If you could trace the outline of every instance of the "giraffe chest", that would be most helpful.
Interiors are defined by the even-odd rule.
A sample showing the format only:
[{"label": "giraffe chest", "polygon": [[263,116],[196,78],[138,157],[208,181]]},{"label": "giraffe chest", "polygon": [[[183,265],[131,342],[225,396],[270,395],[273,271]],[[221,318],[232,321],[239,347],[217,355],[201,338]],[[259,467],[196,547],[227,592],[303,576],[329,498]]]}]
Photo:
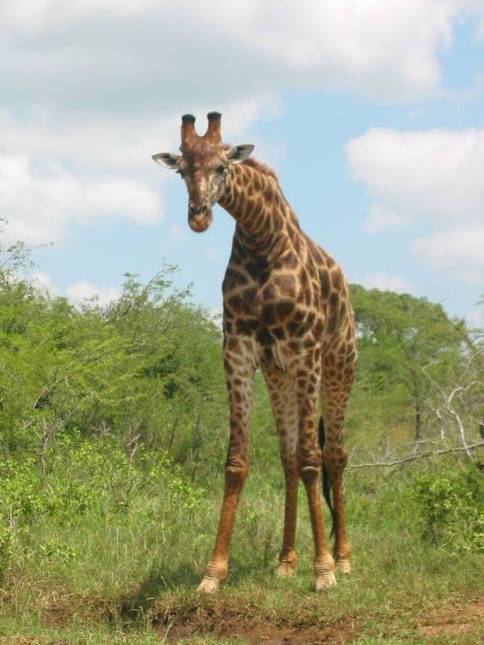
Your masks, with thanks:
[{"label": "giraffe chest", "polygon": [[323,318],[319,301],[315,302],[316,297],[312,295],[310,300],[300,281],[287,272],[272,272],[269,279],[247,279],[243,281],[239,279],[232,280],[230,272],[223,285],[224,301],[224,325],[226,334],[247,337],[247,346],[252,344],[258,362],[272,362],[281,368],[285,368],[292,355],[308,351],[318,344],[323,328]]},{"label": "giraffe chest", "polygon": [[273,327],[287,324],[302,311],[306,309],[300,286],[293,275],[276,272],[252,276],[247,274],[242,276],[239,272],[227,272],[223,285],[224,305],[225,317],[240,320],[255,320],[267,327]]}]

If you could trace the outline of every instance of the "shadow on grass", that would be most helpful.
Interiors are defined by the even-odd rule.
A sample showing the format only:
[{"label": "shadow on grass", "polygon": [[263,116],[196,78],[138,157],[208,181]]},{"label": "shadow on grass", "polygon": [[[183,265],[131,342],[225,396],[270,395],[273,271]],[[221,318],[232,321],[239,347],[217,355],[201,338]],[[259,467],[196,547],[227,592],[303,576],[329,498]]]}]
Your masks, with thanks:
[{"label": "shadow on grass", "polygon": [[172,572],[161,566],[153,568],[145,578],[133,592],[122,599],[120,608],[121,616],[126,623],[137,622],[142,616],[146,616],[155,602],[159,600],[161,595],[165,592],[180,588],[187,590],[195,589],[199,581],[199,573],[191,567],[187,565],[182,565]]},{"label": "shadow on grass", "polygon": [[[175,615],[188,617],[200,609],[209,607],[208,613],[220,610],[215,607],[227,605],[231,597],[239,598],[247,592],[247,588],[256,585],[262,592],[281,587],[281,592],[291,585],[284,585],[275,575],[276,559],[272,562],[249,562],[244,558],[235,557],[231,560],[229,578],[222,588],[229,593],[229,600],[223,593],[208,597],[204,594],[197,594],[196,589],[204,572],[187,564],[172,570],[162,566],[154,567],[140,584],[122,599],[119,608],[119,614],[125,629],[135,628],[143,620],[158,624],[170,624]],[[300,591],[307,593],[313,590],[312,576],[306,575]]]},{"label": "shadow on grass", "polygon": [[[168,570],[161,565],[153,568],[145,578],[131,593],[124,596],[120,604],[120,613],[123,620],[127,624],[139,621],[142,617],[148,615],[154,604],[158,605],[164,594],[168,592],[179,591],[191,593],[195,591],[204,572],[191,567],[188,563],[173,570]],[[245,582],[255,582],[260,583],[261,578],[265,580],[270,580],[274,577],[275,561],[274,566],[260,563],[248,563],[243,559],[234,558],[231,562],[229,577],[224,587],[229,588],[236,587]]]},{"label": "shadow on grass", "polygon": [[233,559],[230,564],[230,569],[228,578],[225,584],[226,587],[237,586],[246,582],[255,582],[258,584],[265,580],[270,580],[275,577],[276,564],[276,560],[275,560],[269,564],[265,562],[248,562],[247,560],[239,559]]}]

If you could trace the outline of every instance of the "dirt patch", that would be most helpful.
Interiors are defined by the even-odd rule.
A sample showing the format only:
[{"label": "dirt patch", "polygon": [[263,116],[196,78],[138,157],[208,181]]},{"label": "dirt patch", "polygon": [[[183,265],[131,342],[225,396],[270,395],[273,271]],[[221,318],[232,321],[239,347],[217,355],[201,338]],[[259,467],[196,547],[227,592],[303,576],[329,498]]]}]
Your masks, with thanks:
[{"label": "dirt patch", "polygon": [[327,617],[321,614],[316,617],[312,612],[302,613],[289,610],[283,613],[280,607],[266,607],[255,592],[249,599],[246,595],[197,596],[189,595],[184,598],[180,598],[174,603],[169,603],[159,600],[154,603],[149,613],[153,627],[158,631],[165,642],[192,641],[195,636],[199,637],[210,636],[223,639],[237,639],[245,643],[279,645],[301,644],[314,645],[325,643],[350,643],[361,629],[350,617],[343,616]]},{"label": "dirt patch", "polygon": [[346,619],[342,619],[333,623],[323,622],[319,624],[289,624],[285,625],[275,624],[268,616],[266,620],[260,616],[255,619],[227,607],[211,608],[208,612],[206,607],[200,612],[200,608],[190,616],[167,616],[155,626],[157,630],[166,642],[177,642],[181,640],[189,640],[195,636],[209,635],[221,638],[235,638],[249,644],[286,645],[298,644],[313,645],[328,643],[342,644],[352,642],[359,630],[356,624]]},{"label": "dirt patch", "polygon": [[342,623],[322,627],[294,628],[279,628],[269,623],[260,623],[254,624],[249,627],[243,627],[239,624],[225,623],[212,630],[197,631],[193,626],[187,625],[175,627],[171,629],[159,627],[159,632],[169,642],[175,642],[210,633],[210,635],[222,638],[235,638],[252,645],[264,644],[269,645],[290,645],[294,644],[315,645],[330,643],[338,644],[349,643],[353,641],[355,634],[354,630],[348,624]]},{"label": "dirt patch", "polygon": [[189,640],[194,636],[201,636],[208,634],[222,638],[236,638],[252,645],[263,643],[267,645],[290,645],[294,644],[317,645],[324,643],[350,643],[354,638],[354,630],[344,622],[324,627],[280,628],[268,623],[255,623],[249,627],[227,622],[209,630],[198,631],[195,625],[182,625],[169,629],[169,625],[158,629],[160,633],[168,642],[176,642],[180,640]]},{"label": "dirt patch", "polygon": [[421,619],[420,626],[421,635],[431,638],[437,638],[440,636],[456,636],[469,634],[473,632],[478,628],[484,626],[484,597],[472,603],[464,605],[448,605],[433,612]]}]

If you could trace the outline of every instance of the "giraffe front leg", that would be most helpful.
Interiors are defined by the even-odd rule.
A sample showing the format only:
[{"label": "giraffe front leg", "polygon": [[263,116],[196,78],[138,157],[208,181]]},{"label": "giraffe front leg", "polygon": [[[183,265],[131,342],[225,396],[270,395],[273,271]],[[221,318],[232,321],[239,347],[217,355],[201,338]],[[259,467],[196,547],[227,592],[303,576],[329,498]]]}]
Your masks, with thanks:
[{"label": "giraffe front leg", "polygon": [[297,555],[295,547],[295,539],[297,516],[297,498],[299,478],[297,458],[293,458],[283,454],[283,463],[285,479],[285,506],[284,527],[283,544],[280,553],[278,566],[276,572],[279,577],[289,577],[295,574],[297,563]]},{"label": "giraffe front leg", "polygon": [[207,565],[204,576],[197,591],[212,593],[217,591],[221,582],[227,578],[228,570],[229,550],[237,507],[248,472],[249,465],[248,442],[248,429],[249,419],[252,402],[252,382],[255,366],[251,356],[247,356],[240,344],[239,338],[225,339],[224,347],[226,379],[229,393],[230,411],[230,435],[228,451],[225,469],[225,485],[217,535],[212,557]]},{"label": "giraffe front leg", "polygon": [[217,591],[221,582],[225,580],[228,574],[229,549],[237,507],[245,480],[248,472],[248,463],[243,459],[238,459],[233,455],[229,455],[225,471],[225,488],[215,546],[212,557],[206,568],[204,576],[197,590],[210,593]]},{"label": "giraffe front leg", "polygon": [[281,577],[288,577],[294,575],[297,563],[297,555],[295,547],[295,539],[297,516],[297,498],[299,479],[299,468],[297,450],[298,427],[297,406],[293,381],[289,374],[273,367],[263,365],[263,370],[270,397],[273,412],[280,441],[281,457],[285,480],[285,509],[283,542],[279,557],[279,562],[275,573]]}]

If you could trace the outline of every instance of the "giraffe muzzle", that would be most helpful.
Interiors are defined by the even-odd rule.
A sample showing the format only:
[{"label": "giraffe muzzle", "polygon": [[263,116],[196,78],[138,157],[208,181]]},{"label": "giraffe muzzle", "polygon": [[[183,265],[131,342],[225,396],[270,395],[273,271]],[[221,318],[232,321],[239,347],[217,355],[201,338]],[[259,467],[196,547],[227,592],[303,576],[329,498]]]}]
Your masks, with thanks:
[{"label": "giraffe muzzle", "polygon": [[212,210],[205,205],[196,207],[191,204],[190,203],[189,208],[188,221],[190,228],[194,231],[198,233],[204,232],[210,225],[212,221]]}]

